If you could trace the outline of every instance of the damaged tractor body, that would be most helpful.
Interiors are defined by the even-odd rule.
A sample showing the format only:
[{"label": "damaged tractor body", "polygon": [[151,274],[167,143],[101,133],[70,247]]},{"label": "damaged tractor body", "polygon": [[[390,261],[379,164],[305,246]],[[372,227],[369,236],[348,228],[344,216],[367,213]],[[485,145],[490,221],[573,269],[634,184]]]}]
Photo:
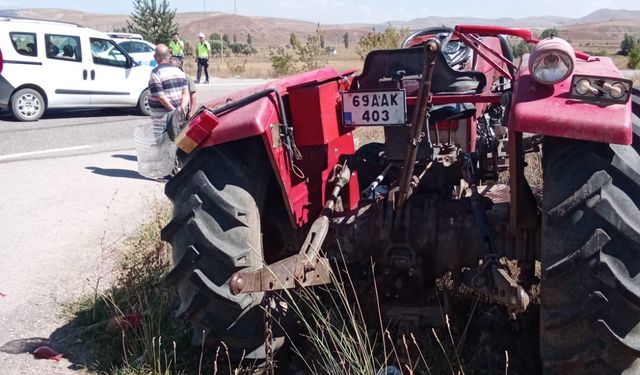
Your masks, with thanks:
[{"label": "damaged tractor body", "polygon": [[[632,128],[631,83],[623,79],[609,58],[594,58],[574,50],[565,42],[554,38],[538,41],[527,30],[480,26],[420,30],[407,38],[401,49],[370,52],[359,75],[327,68],[287,78],[211,103],[197,113],[176,138],[185,167],[167,187],[167,193],[176,205],[174,218],[162,234],[174,247],[174,263],[180,266],[187,248],[196,248],[197,258],[179,271],[176,281],[188,317],[220,339],[235,329],[215,322],[219,317],[205,306],[191,308],[191,300],[200,294],[193,276],[207,275],[206,266],[228,252],[208,236],[225,238],[229,225],[217,213],[223,211],[238,217],[260,215],[258,230],[264,237],[249,251],[235,251],[219,280],[205,279],[214,300],[233,301],[240,317],[263,300],[265,292],[324,284],[331,281],[331,259],[341,258],[350,265],[374,263],[382,313],[387,322],[408,325],[442,325],[442,307],[435,296],[438,292],[460,287],[506,307],[512,315],[524,312],[530,303],[529,287],[540,282],[535,261],[542,261],[542,278],[541,349],[545,370],[582,368],[581,359],[553,362],[556,351],[573,359],[570,346],[544,325],[571,297],[545,303],[545,290],[570,296],[570,287],[545,275],[575,262],[581,267],[579,250],[562,245],[562,237],[571,234],[582,216],[555,225],[551,216],[568,205],[572,216],[604,187],[571,191],[553,167],[545,167],[543,205],[537,200],[525,175],[525,155],[542,149],[546,163],[554,163],[565,146],[575,150],[609,147],[627,158],[621,173],[640,185],[640,164]],[[625,247],[640,246],[633,234],[640,226],[640,217],[633,217],[640,202],[634,187],[625,200],[631,213],[618,220],[607,212],[601,214],[609,226],[604,230],[625,232]],[[219,184],[207,165],[221,158],[232,168],[235,164],[247,177]],[[384,127],[384,142],[356,146],[353,131],[360,127]],[[516,66],[506,36],[519,38],[537,46]],[[239,340],[238,349],[252,349],[257,358],[268,353],[257,338],[252,345]],[[189,227],[200,211],[180,208],[197,198],[207,217]],[[505,259],[516,261],[521,271],[518,278],[511,272]],[[210,184],[215,193],[210,204],[200,197]],[[629,328],[616,327],[608,337],[625,337]],[[229,186],[241,186],[242,192],[223,200]],[[636,356],[615,357],[621,369]],[[194,183],[199,172],[207,178],[205,186]],[[206,232],[207,221],[218,230]],[[603,361],[613,359],[606,348]],[[197,260],[211,252],[210,261]],[[253,226],[240,220],[243,229]],[[593,339],[585,332],[585,342]]]}]

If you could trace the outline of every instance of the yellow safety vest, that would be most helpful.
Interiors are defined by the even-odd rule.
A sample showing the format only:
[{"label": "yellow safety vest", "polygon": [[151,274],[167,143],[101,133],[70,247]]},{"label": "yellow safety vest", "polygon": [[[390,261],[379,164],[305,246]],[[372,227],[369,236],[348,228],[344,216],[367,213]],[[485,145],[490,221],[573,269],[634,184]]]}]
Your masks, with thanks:
[{"label": "yellow safety vest", "polygon": [[197,47],[198,58],[208,58],[209,56],[209,52],[211,48],[209,42],[207,41],[203,41],[205,42],[198,42]]},{"label": "yellow safety vest", "polygon": [[184,43],[185,42],[181,41],[176,42],[175,40],[171,40],[169,43],[169,47],[171,50],[173,56],[183,56],[184,54]]}]

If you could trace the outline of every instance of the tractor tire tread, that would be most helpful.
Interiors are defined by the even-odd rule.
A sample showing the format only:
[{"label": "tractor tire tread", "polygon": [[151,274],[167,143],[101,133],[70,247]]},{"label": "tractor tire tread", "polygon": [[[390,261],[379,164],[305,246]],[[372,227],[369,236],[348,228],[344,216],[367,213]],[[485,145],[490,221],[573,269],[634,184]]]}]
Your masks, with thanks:
[{"label": "tractor tire tread", "polygon": [[258,138],[251,138],[197,151],[175,177],[166,184],[165,193],[174,205],[173,219],[162,229],[161,238],[172,245],[173,267],[167,275],[166,281],[177,288],[180,302],[175,315],[191,321],[195,329],[193,344],[202,345],[204,339],[208,344],[223,342],[228,346],[230,355],[236,359],[245,354],[245,358],[250,358],[252,351],[259,350],[264,341],[264,314],[260,306],[263,300],[264,293],[260,292],[234,295],[230,292],[230,279],[235,272],[242,269],[254,269],[262,267],[260,211],[270,171],[267,158],[263,154],[246,152],[250,149],[263,150]]},{"label": "tractor tire tread", "polygon": [[542,260],[545,267],[541,287],[541,354],[545,374],[618,374],[640,365],[640,275],[640,161],[640,145],[621,146],[546,137],[545,141],[543,163],[545,185],[543,207],[543,251]]}]

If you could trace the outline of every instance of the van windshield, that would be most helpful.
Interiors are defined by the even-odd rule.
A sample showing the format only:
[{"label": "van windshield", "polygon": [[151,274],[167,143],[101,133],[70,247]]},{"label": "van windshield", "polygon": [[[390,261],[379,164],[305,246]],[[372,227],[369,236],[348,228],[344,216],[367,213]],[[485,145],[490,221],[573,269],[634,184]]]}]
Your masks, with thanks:
[{"label": "van windshield", "polygon": [[90,40],[93,62],[96,64],[123,67],[127,66],[127,57],[126,52],[122,51],[112,40],[92,38]]}]

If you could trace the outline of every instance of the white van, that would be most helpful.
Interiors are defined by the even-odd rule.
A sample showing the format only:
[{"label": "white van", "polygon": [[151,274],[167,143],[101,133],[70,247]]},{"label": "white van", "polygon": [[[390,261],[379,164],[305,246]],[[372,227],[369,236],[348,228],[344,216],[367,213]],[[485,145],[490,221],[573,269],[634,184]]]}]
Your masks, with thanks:
[{"label": "white van", "polygon": [[0,48],[4,56],[4,69],[0,75],[0,108],[9,107],[17,119],[23,121],[33,121],[39,119],[47,108],[133,107],[137,107],[141,114],[148,115],[148,82],[152,68],[148,65],[139,65],[122,49],[107,34],[74,24],[39,20],[0,17]]}]

